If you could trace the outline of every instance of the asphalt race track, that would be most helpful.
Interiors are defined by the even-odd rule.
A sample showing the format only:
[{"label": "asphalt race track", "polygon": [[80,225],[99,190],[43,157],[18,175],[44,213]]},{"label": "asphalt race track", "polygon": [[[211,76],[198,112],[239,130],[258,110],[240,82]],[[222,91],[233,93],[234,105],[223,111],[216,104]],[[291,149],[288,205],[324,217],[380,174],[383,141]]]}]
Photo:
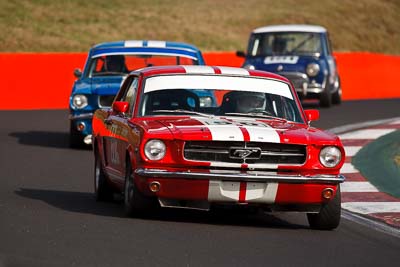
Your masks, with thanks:
[{"label": "asphalt race track", "polygon": [[[400,239],[343,218],[340,227],[333,231],[317,231],[309,229],[305,216],[301,214],[279,214],[269,215],[225,212],[220,214],[180,210],[164,210],[159,214],[147,219],[125,218],[122,203],[96,203],[93,197],[93,159],[91,150],[74,150],[68,148],[68,114],[66,110],[37,111],[0,111],[0,267],[7,266],[396,266],[400,260]],[[312,125],[326,129],[366,121],[399,116],[400,99],[390,100],[346,102],[330,109],[321,109],[321,119]]]}]

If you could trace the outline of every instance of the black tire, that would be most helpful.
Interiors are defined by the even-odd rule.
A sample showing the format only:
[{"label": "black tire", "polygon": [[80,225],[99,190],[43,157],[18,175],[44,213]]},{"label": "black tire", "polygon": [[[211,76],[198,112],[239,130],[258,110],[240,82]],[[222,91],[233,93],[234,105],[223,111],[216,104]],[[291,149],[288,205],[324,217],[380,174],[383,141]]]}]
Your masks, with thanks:
[{"label": "black tire", "polygon": [[102,166],[100,157],[97,149],[96,149],[94,154],[95,158],[94,171],[94,187],[95,197],[96,201],[109,201],[113,200],[113,191],[111,187],[108,182]]},{"label": "black tire", "polygon": [[124,201],[125,211],[126,215],[130,217],[137,216],[147,215],[157,207],[157,203],[155,198],[145,196],[138,190],[136,186],[134,181],[135,177],[134,176],[131,165],[130,161],[128,158],[126,166],[125,184],[124,191]]},{"label": "black tire", "polygon": [[70,125],[69,143],[70,148],[82,148],[84,143],[83,141],[83,137],[82,136],[76,129],[73,122],[71,120]]},{"label": "black tire", "polygon": [[339,84],[335,85],[338,87],[336,91],[332,94],[332,103],[335,104],[340,104],[342,100],[342,91],[339,77],[337,83]]},{"label": "black tire", "polygon": [[323,230],[332,230],[338,227],[340,222],[341,214],[341,199],[340,186],[339,184],[337,189],[335,197],[330,201],[322,206],[319,213],[308,213],[307,216],[309,224],[312,229]]},{"label": "black tire", "polygon": [[331,94],[329,85],[327,85],[324,90],[320,93],[320,106],[323,107],[328,108],[332,106],[332,94]]}]

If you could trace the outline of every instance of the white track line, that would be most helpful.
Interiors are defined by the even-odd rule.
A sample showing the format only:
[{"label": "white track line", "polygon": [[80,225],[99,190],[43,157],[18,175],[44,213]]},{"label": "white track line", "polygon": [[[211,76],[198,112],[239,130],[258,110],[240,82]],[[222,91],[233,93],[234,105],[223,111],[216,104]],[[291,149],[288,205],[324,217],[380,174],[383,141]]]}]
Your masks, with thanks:
[{"label": "white track line", "polygon": [[350,163],[344,163],[344,164],[341,169],[340,172],[343,174],[354,173],[358,173],[359,171]]},{"label": "white track line", "polygon": [[362,214],[379,213],[383,213],[400,212],[400,202],[345,202],[347,203],[342,203],[342,208],[343,208],[352,212]]},{"label": "white track line", "polygon": [[341,186],[341,192],[379,192],[379,190],[369,182],[344,182]]},{"label": "white track line", "polygon": [[364,130],[360,130],[352,132],[339,135],[341,140],[350,139],[376,139],[380,137],[390,133],[396,130],[397,129],[362,129]]},{"label": "white track line", "polygon": [[353,157],[362,147],[363,146],[344,146],[346,157]]}]

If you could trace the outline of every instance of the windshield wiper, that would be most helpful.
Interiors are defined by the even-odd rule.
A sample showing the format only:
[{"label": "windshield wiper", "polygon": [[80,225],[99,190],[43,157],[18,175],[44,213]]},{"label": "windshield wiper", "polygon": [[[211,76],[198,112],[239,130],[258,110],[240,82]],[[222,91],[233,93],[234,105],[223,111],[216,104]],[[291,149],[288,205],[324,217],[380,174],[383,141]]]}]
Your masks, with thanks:
[{"label": "windshield wiper", "polygon": [[187,110],[181,109],[178,109],[174,110],[154,110],[151,112],[156,113],[176,113],[189,114],[200,115],[198,116],[209,117],[213,115],[209,114],[203,113]]},{"label": "windshield wiper", "polygon": [[266,111],[263,115],[263,112],[259,111],[261,112],[257,112],[241,113],[225,113],[224,115],[242,116],[249,117],[249,116],[252,117],[264,118],[268,119],[281,121],[283,122],[287,122],[287,120],[283,118],[272,116],[267,114]]}]

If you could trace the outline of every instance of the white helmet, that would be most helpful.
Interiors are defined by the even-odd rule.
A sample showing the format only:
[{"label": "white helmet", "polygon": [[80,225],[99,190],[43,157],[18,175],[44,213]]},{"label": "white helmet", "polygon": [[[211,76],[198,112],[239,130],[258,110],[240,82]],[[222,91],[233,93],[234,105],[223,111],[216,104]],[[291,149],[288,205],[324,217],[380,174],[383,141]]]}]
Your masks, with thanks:
[{"label": "white helmet", "polygon": [[236,104],[236,111],[240,113],[246,113],[256,111],[264,111],[266,106],[266,98],[264,93],[254,92],[239,92],[241,93],[237,95]]}]

